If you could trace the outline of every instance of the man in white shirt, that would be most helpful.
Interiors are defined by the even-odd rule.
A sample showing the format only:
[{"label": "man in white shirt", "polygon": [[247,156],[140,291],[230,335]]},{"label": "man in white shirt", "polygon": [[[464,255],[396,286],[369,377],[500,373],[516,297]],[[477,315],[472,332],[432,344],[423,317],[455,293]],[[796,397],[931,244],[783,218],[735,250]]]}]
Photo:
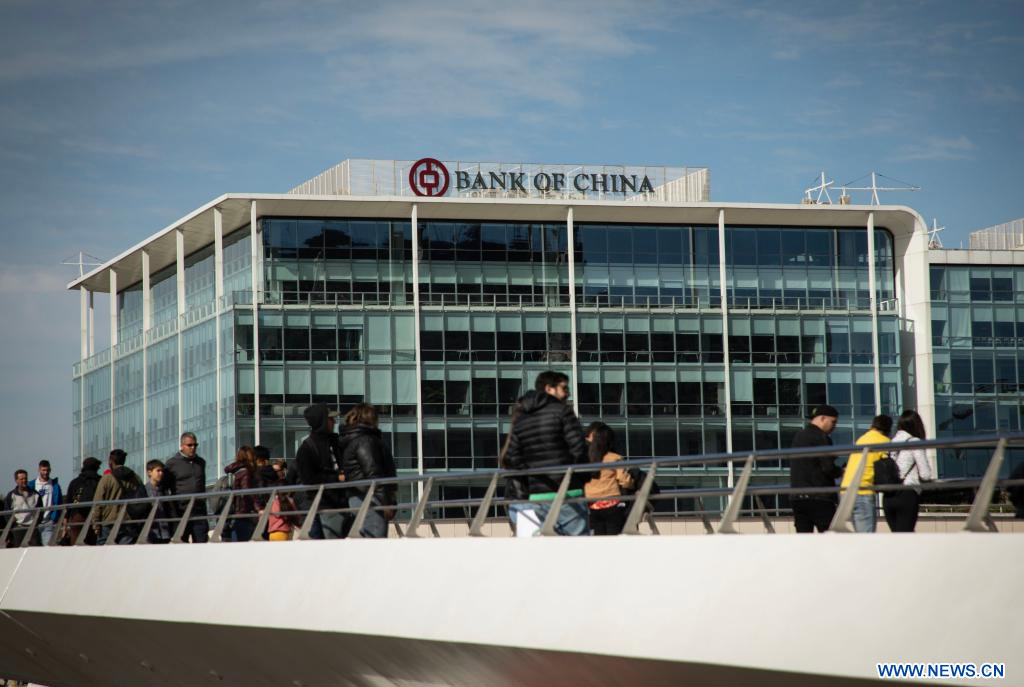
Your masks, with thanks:
[{"label": "man in white shirt", "polygon": [[[57,478],[51,476],[51,466],[48,460],[44,459],[39,461],[38,470],[38,477],[29,483],[29,487],[33,489],[39,494],[42,506],[48,508],[62,504],[62,492]],[[59,512],[55,510],[46,510],[39,521],[38,530],[43,544],[47,545],[54,533],[56,522],[59,518]]]}]

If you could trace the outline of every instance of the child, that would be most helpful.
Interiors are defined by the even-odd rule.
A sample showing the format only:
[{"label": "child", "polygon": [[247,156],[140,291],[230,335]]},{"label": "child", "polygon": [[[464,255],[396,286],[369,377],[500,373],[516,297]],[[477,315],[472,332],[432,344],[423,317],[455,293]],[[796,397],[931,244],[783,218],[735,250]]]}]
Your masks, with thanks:
[{"label": "child", "polygon": [[[171,501],[163,501],[158,504],[155,518],[148,536],[148,543],[160,544],[169,543],[173,533],[172,524]],[[160,486],[164,475],[165,467],[162,461],[154,459],[147,462],[146,466],[147,480],[146,485],[147,496],[154,497],[170,495],[170,489]]]}]

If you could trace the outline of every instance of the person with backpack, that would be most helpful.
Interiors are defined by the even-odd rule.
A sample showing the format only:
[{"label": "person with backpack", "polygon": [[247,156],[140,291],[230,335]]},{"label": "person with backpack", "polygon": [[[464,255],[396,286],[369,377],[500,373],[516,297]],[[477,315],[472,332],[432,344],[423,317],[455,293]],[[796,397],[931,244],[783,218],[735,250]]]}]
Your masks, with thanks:
[{"label": "person with backpack", "polygon": [[[185,431],[180,438],[180,450],[166,462],[165,478],[172,494],[183,496],[194,494],[199,495],[204,494],[206,490],[205,467],[207,462],[197,453],[198,443],[195,433]],[[206,516],[208,512],[206,498],[196,498],[190,518],[184,530],[183,540],[195,543],[204,543],[208,541],[209,524]],[[187,506],[187,500],[181,500],[176,503],[178,515],[182,517]]]},{"label": "person with backpack", "polygon": [[[114,501],[146,497],[145,487],[135,472],[126,466],[127,453],[121,449],[115,449],[110,452],[108,461],[110,472],[103,475],[97,486],[94,501]],[[122,506],[116,502],[98,506],[97,519],[101,529],[96,544],[101,545],[106,543]],[[139,504],[127,509],[115,540],[116,544],[133,544],[139,529],[137,524],[128,524],[126,520],[138,518],[144,508],[148,514],[147,504]]]},{"label": "person with backpack", "polygon": [[[590,522],[593,534],[599,536],[620,534],[627,518],[626,504],[617,497],[633,487],[633,479],[625,469],[603,469],[595,473],[589,473],[593,476],[584,486],[585,495],[588,500]],[[591,463],[610,463],[622,460],[622,456],[615,452],[615,434],[611,427],[602,422],[593,422],[586,428],[585,439],[589,445],[588,454]]]},{"label": "person with backpack", "polygon": [[[336,412],[328,409],[325,404],[313,404],[304,411],[304,417],[311,430],[296,452],[295,461],[300,484],[312,486],[336,484],[345,479],[338,467],[340,454],[337,435],[334,431]],[[337,513],[317,513],[308,535],[314,539],[333,539],[344,538],[352,519],[345,514]],[[343,489],[325,489],[320,504],[320,509],[346,508]],[[315,496],[315,490],[297,490],[295,500],[301,510],[310,510]]]},{"label": "person with backpack", "polygon": [[[99,474],[101,463],[96,457],[88,457],[83,460],[80,474],[69,483],[66,496],[66,503],[71,504],[88,503],[94,500],[95,493],[101,478]],[[67,514],[67,533],[63,543],[71,545],[76,545],[83,524],[87,518],[90,509],[89,505],[75,508],[69,507]],[[85,545],[95,545],[97,540],[95,528],[90,527],[84,540]]]},{"label": "person with backpack", "polygon": [[[884,516],[891,532],[913,532],[916,526],[921,491],[920,483],[934,479],[926,449],[909,447],[891,453],[896,466],[898,483],[916,488],[887,492],[883,496]],[[905,410],[899,417],[897,434],[892,438],[892,442],[912,442],[926,439],[923,421],[915,410]]]},{"label": "person with backpack", "polygon": [[[876,492],[870,488],[874,483],[875,463],[885,455],[885,451],[868,451],[867,462],[860,481],[853,511],[853,522],[856,533],[875,532],[877,523]],[[874,416],[870,429],[857,439],[856,445],[868,445],[890,442],[889,436],[892,426],[892,418],[886,415]],[[863,457],[863,452],[859,451],[850,454],[841,481],[841,490],[851,489],[851,483]]]},{"label": "person with backpack", "polygon": [[[522,413],[511,428],[505,460],[511,469],[520,470],[534,468],[565,466],[589,462],[581,425],[567,401],[569,397],[568,376],[556,371],[544,371],[537,376],[534,390],[521,397]],[[516,536],[521,537],[534,536],[542,526],[550,508],[546,502],[554,500],[562,479],[560,474],[531,475],[525,480],[529,503],[509,505],[510,515],[516,524]],[[564,503],[558,514],[555,529],[557,534],[565,536],[590,535],[588,508],[582,502]],[[583,485],[589,476],[577,473],[572,480],[566,498],[577,498],[583,496]]]},{"label": "person with backpack", "polygon": [[[38,468],[38,477],[29,482],[29,487],[35,490],[40,496],[42,506],[48,508],[59,505],[63,502],[61,487],[57,478],[51,476],[51,466],[48,460],[44,459],[39,461]],[[56,524],[60,517],[60,510],[55,509],[44,511],[39,523],[38,528],[43,545],[50,544],[50,539],[54,536]]]},{"label": "person with backpack", "polygon": [[[231,522],[231,541],[237,542],[250,541],[256,525],[256,514],[262,509],[264,498],[254,495],[239,495],[234,498],[232,512],[237,516]],[[234,490],[243,490],[255,488],[262,486],[257,469],[255,452],[252,446],[241,446],[236,453],[236,460],[224,468],[225,474],[234,476],[230,488]]]},{"label": "person with backpack", "polygon": [[[385,442],[378,427],[378,415],[374,406],[360,402],[346,413],[340,443],[340,461],[346,482],[393,477],[397,475],[391,450]],[[371,494],[368,486],[349,491],[348,506],[357,510],[368,497],[374,506],[393,506],[397,504],[397,485],[378,485]],[[368,538],[387,538],[388,523],[395,515],[395,509],[377,510],[372,508],[368,511],[359,535]]]}]

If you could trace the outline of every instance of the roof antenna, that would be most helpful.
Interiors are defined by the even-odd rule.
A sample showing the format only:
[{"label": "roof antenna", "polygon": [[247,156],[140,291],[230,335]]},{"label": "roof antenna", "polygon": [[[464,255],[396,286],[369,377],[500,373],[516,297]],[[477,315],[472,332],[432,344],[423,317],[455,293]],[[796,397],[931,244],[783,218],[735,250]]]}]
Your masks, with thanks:
[{"label": "roof antenna", "polygon": [[937,225],[937,219],[933,217],[932,228],[928,231],[929,235],[929,240],[928,247],[931,249],[940,249],[944,247],[938,236],[939,232],[943,231],[946,227]]},{"label": "roof antenna", "polygon": [[[870,172],[871,186],[856,187],[850,185],[866,177],[862,177],[853,182],[849,182],[841,187],[843,196],[846,196],[846,191],[871,191],[871,204],[876,206],[881,205],[878,194],[881,190],[882,192],[903,191],[920,191],[921,187],[912,185],[886,176],[876,172]],[[878,177],[881,177],[905,185],[903,186],[884,187],[878,185]]]},{"label": "roof antenna", "polygon": [[[822,204],[822,197],[826,198],[827,204],[832,205],[832,200],[828,190],[834,183],[833,179],[826,181],[826,174],[823,170],[820,174],[820,183],[817,185],[804,190],[805,196],[802,203],[810,205],[817,204]],[[816,198],[812,198],[812,195],[816,190],[818,193]]]},{"label": "roof antenna", "polygon": [[69,257],[64,259],[61,264],[66,265],[75,265],[79,267],[79,277],[84,276],[84,267],[88,266],[92,267],[99,266],[103,264],[100,258],[79,250],[78,255]]}]

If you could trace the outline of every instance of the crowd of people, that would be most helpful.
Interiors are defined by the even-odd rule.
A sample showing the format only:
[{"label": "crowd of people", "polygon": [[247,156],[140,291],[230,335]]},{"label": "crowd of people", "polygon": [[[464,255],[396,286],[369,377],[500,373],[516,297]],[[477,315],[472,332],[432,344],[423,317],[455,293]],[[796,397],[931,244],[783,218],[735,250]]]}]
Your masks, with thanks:
[{"label": "crowd of people", "polygon": [[[372,502],[359,529],[360,537],[385,538],[397,507],[397,484],[379,484],[370,493],[367,487],[317,489],[322,485],[396,477],[394,457],[380,430],[377,410],[362,402],[345,413],[340,431],[334,431],[340,414],[319,403],[308,407],[303,414],[310,430],[291,461],[272,458],[264,446],[241,446],[217,487],[243,491],[263,487],[281,487],[271,492],[232,496],[231,518],[223,539],[239,542],[253,539],[258,520],[266,513],[266,526],[260,536],[273,541],[291,540],[319,493],[320,502],[308,533],[312,539],[339,539],[349,536],[357,512],[366,500]],[[30,545],[61,543],[104,544],[113,535],[117,544],[136,544],[152,503],[131,501],[148,497],[178,497],[160,500],[146,542],[167,544],[180,529],[182,542],[208,542],[207,471],[194,433],[182,433],[179,451],[166,462],[149,460],[143,478],[126,466],[127,454],[118,448],[109,453],[107,470],[100,476],[101,461],[92,457],[83,460],[81,472],[63,491],[47,460],[40,461],[36,478],[29,481],[26,469],[15,472],[15,487],[4,498],[3,511],[13,511],[7,546],[32,529]],[[836,482],[841,492],[857,488],[852,519],[856,532],[876,531],[880,486],[902,485],[909,488],[882,490],[881,504],[890,532],[913,532],[917,521],[922,483],[935,479],[925,450],[913,445],[926,437],[919,413],[908,409],[900,415],[894,435],[892,417],[876,415],[868,431],[856,440],[857,445],[906,443],[906,449],[853,452],[842,468],[831,454],[791,460],[791,488],[801,490],[790,497],[796,532],[828,531],[837,508]],[[569,378],[561,372],[548,371],[538,374],[533,389],[518,400],[511,411],[511,428],[498,456],[499,467],[514,470],[619,462],[614,429],[598,421],[584,429],[569,404]],[[638,490],[646,473],[617,467],[596,469],[571,474],[564,502],[554,519],[554,533],[566,536],[621,534],[627,518],[629,501],[622,498]],[[509,518],[517,537],[535,536],[544,525],[564,477],[559,473],[507,477],[505,487]],[[829,447],[839,414],[833,406],[816,407],[808,424],[795,435],[791,448]],[[90,507],[73,505],[104,500],[83,535]],[[1024,489],[1010,490],[1019,515],[1024,515]],[[56,506],[67,504],[67,516],[62,519]],[[858,485],[852,484],[866,456]],[[44,509],[34,528],[35,509]],[[122,505],[122,525],[115,527]]]}]

